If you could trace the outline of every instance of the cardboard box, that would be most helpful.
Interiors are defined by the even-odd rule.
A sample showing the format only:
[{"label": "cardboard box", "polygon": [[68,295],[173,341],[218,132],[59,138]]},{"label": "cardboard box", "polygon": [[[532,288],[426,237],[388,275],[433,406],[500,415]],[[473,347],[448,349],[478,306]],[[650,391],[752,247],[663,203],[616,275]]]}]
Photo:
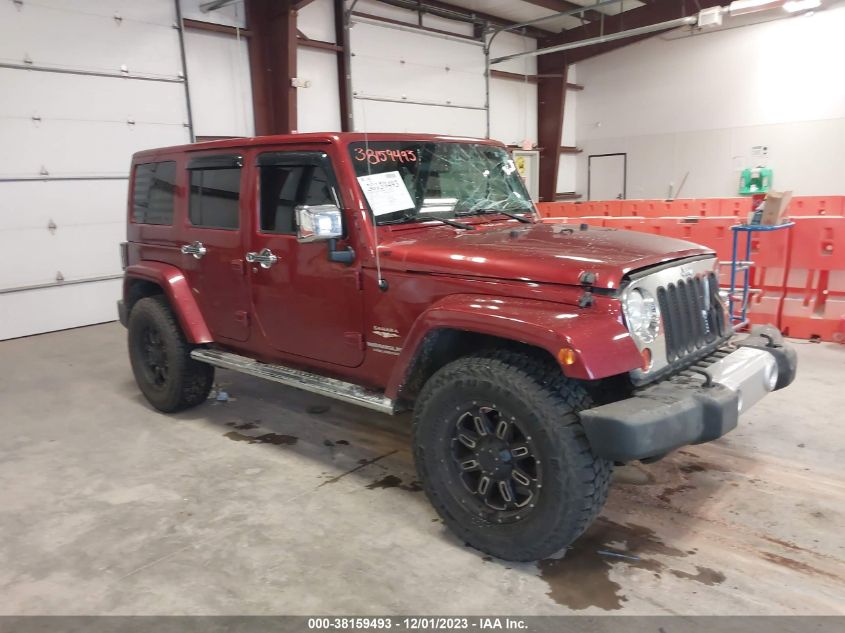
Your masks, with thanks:
[{"label": "cardboard box", "polygon": [[785,192],[769,191],[766,196],[765,200],[760,224],[767,226],[777,225],[783,223],[786,216],[786,212],[792,197],[792,191]]}]

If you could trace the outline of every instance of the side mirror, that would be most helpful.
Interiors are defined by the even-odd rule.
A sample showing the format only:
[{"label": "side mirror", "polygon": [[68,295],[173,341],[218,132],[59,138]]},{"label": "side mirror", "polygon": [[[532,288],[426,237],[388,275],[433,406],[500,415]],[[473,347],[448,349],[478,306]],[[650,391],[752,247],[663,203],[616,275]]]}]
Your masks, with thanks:
[{"label": "side mirror", "polygon": [[299,242],[312,242],[336,239],[342,237],[342,212],[337,206],[330,204],[323,205],[298,205],[295,209],[298,229],[297,234]]}]

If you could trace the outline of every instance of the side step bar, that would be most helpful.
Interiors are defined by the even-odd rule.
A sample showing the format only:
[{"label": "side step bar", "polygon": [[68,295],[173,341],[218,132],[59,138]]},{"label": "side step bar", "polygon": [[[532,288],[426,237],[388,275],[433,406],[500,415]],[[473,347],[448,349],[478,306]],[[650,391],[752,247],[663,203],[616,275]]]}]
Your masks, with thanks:
[{"label": "side step bar", "polygon": [[367,390],[357,385],[285,366],[261,363],[250,358],[231,353],[213,349],[198,348],[191,351],[191,358],[215,366],[258,377],[304,390],[392,415],[398,412],[395,402],[380,393]]}]

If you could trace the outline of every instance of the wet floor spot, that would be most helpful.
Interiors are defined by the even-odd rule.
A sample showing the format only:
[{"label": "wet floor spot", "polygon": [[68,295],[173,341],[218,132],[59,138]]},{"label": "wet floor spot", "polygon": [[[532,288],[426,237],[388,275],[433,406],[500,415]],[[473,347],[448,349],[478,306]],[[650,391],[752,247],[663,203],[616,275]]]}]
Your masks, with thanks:
[{"label": "wet floor spot", "polygon": [[321,414],[325,413],[329,411],[330,407],[326,405],[311,405],[306,408],[306,412],[310,414]]},{"label": "wet floor spot", "polygon": [[682,558],[688,556],[686,552],[662,542],[653,530],[640,525],[616,523],[605,518],[599,518],[566,552],[564,558],[543,560],[538,563],[541,577],[550,585],[548,595],[558,603],[574,610],[581,610],[592,607],[608,610],[619,610],[627,599],[620,584],[610,578],[610,571],[616,565],[625,565],[647,570],[657,574],[665,569],[666,565],[652,556],[658,555]]},{"label": "wet floor spot", "polygon": [[661,494],[657,498],[665,503],[670,503],[671,499],[674,495],[694,489],[694,486],[687,484],[682,484],[677,486],[665,488]]},{"label": "wet floor spot", "polygon": [[403,484],[402,480],[398,477],[393,475],[387,475],[374,481],[366,486],[366,488],[371,490],[378,489],[397,488],[411,492],[417,492],[422,490],[421,482],[413,481],[407,484]]},{"label": "wet floor spot", "polygon": [[711,471],[721,472],[725,472],[725,468],[711,462],[701,461],[691,462],[679,465],[679,470],[686,474]]},{"label": "wet floor spot", "polygon": [[298,438],[294,436],[274,433],[268,433],[256,436],[251,436],[235,431],[231,431],[223,435],[232,441],[241,441],[253,444],[293,445],[297,443]]},{"label": "wet floor spot", "polygon": [[251,430],[259,427],[258,421],[254,422],[248,422],[238,423],[232,422],[228,423],[226,425],[234,428],[238,430]]},{"label": "wet floor spot", "polygon": [[694,574],[674,569],[670,570],[672,574],[679,578],[695,581],[709,586],[713,586],[724,582],[726,578],[724,574],[720,572],[707,567],[696,565],[696,573]]},{"label": "wet floor spot", "polygon": [[810,575],[819,576],[823,576],[839,580],[838,577],[834,575],[797,560],[790,558],[767,552],[760,552],[763,558],[777,565],[791,570]]}]

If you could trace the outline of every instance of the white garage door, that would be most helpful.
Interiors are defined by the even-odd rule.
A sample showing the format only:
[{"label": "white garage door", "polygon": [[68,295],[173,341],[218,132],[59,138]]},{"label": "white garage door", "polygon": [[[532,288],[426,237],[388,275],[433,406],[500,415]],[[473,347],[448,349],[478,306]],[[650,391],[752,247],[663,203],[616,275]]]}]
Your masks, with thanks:
[{"label": "white garage door", "polygon": [[113,320],[120,292],[118,244],[124,239],[128,163],[135,150],[190,142],[175,8],[173,0],[41,0],[37,3],[0,2],[0,246],[0,340],[20,336]]},{"label": "white garage door", "polygon": [[356,17],[350,32],[352,59],[351,67],[355,129],[359,131],[430,133],[482,137],[486,135],[485,82],[485,63],[483,49],[477,42],[407,29]]}]

